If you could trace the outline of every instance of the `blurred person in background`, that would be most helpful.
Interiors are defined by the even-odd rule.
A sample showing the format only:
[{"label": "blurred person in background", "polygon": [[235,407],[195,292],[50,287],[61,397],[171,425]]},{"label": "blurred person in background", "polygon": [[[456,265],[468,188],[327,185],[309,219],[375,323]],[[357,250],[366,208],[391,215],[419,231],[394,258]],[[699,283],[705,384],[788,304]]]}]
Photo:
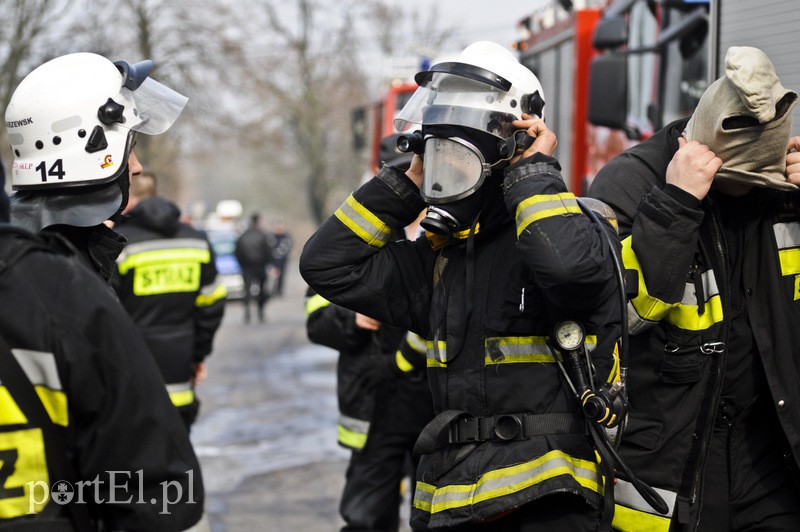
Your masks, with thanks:
[{"label": "blurred person in background", "polygon": [[[0,224],[0,449],[0,529],[86,532],[91,530],[178,531],[189,529],[202,518],[204,496],[201,472],[187,434],[165,390],[161,376],[143,338],[107,283],[125,240],[103,223],[118,218],[127,202],[129,178],[143,171],[133,151],[137,132],[154,136],[168,129],[186,104],[186,98],[148,77],[153,62],[113,62],[96,54],[76,53],[49,60],[26,76],[12,95],[5,117],[14,159],[10,178],[15,192],[10,214],[14,226]],[[172,485],[183,494],[175,505],[163,485]],[[0,185],[0,216],[5,215],[5,193]],[[88,488],[76,496],[79,482]],[[69,500],[80,495],[84,504]]]},{"label": "blurred person in background", "polygon": [[290,235],[286,230],[286,222],[282,219],[276,219],[273,223],[273,229],[272,227],[274,241],[273,246],[273,255],[272,268],[275,280],[271,295],[275,297],[279,297],[283,295],[284,286],[286,271],[286,265],[290,255],[293,245],[293,241]]},{"label": "blurred person in background", "polygon": [[243,302],[245,312],[244,317],[245,323],[249,323],[251,318],[251,302],[254,296],[256,300],[255,305],[259,321],[263,323],[265,319],[265,308],[270,296],[267,280],[268,270],[273,261],[273,237],[261,228],[261,214],[253,213],[250,218],[250,222],[247,228],[239,237],[236,242],[234,254],[241,268],[245,291]]},{"label": "blurred person in background", "polygon": [[127,244],[117,259],[118,273],[114,285],[121,302],[141,331],[160,369],[172,402],[177,408],[187,428],[191,427],[199,412],[200,403],[195,388],[206,376],[206,359],[212,352],[213,340],[224,314],[226,291],[218,279],[213,249],[204,233],[180,221],[180,209],[170,201],[157,195],[157,177],[151,172],[144,172],[132,178],[128,208],[115,229],[127,239]]},{"label": "blurred person in background", "polygon": [[[338,440],[340,445],[352,451],[340,500],[340,514],[345,522],[342,531],[392,532],[398,530],[402,480],[407,476],[412,479],[411,497],[413,501],[413,482],[420,457],[412,454],[418,434],[434,416],[432,399],[425,371],[425,341],[417,335],[380,322],[365,315],[334,305],[309,289],[306,304],[306,329],[310,341],[340,351],[337,363],[337,395],[339,411]],[[407,168],[411,159],[410,155],[396,152],[396,134],[382,145],[381,160],[392,159],[395,164]],[[417,239],[421,216],[403,232],[398,232],[398,238]]]}]

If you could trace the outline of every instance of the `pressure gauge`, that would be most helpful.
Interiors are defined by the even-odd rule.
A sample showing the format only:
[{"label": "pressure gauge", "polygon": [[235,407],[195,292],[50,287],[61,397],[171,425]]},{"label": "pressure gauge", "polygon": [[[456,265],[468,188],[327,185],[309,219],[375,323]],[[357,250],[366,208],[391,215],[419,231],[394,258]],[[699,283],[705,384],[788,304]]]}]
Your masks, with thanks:
[{"label": "pressure gauge", "polygon": [[583,328],[578,322],[571,320],[566,320],[559,323],[556,327],[554,333],[554,340],[559,348],[566,351],[573,351],[579,348],[583,343],[585,339],[585,333]]}]

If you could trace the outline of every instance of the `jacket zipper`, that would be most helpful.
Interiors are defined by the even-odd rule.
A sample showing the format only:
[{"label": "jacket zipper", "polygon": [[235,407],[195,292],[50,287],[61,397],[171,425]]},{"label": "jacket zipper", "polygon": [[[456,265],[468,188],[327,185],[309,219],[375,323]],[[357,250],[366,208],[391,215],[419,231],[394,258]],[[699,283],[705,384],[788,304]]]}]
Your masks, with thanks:
[{"label": "jacket zipper", "polygon": [[698,530],[700,513],[702,513],[702,499],[698,493],[698,487],[704,484],[705,467],[707,462],[714,425],[714,420],[723,385],[723,369],[726,363],[727,353],[725,348],[727,344],[730,324],[730,315],[729,302],[731,289],[727,264],[727,248],[716,211],[715,205],[710,201],[712,208],[708,211],[711,216],[711,227],[714,247],[723,277],[722,307],[723,305],[722,349],[717,358],[713,400],[711,406],[710,416],[701,441],[700,460],[692,487],[690,499],[691,504],[698,503],[697,518],[694,523],[693,530]]}]

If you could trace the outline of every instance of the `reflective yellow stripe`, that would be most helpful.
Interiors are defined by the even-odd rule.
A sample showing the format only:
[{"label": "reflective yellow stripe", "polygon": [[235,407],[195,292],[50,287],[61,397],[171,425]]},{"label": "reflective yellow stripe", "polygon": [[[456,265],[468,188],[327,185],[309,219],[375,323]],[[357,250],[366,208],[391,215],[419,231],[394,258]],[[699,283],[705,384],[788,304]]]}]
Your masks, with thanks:
[{"label": "reflective yellow stripe", "polygon": [[520,203],[517,207],[515,217],[517,225],[517,237],[532,223],[536,221],[555,216],[562,216],[570,214],[580,214],[581,210],[573,193],[560,193],[551,195],[538,195],[528,198]]},{"label": "reflective yellow stripe", "polygon": [[11,396],[10,393],[5,386],[0,386],[0,425],[25,425],[28,421],[26,417]]},{"label": "reflective yellow stripe", "polygon": [[174,406],[179,407],[185,406],[194,403],[195,398],[194,390],[185,390],[173,392],[169,392],[169,396]]},{"label": "reflective yellow stripe", "polygon": [[660,321],[664,320],[682,329],[694,331],[706,330],[716,323],[722,322],[723,316],[721,299],[719,295],[713,270],[709,270],[703,273],[702,281],[708,298],[704,303],[704,312],[701,316],[693,286],[687,285],[683,300],[678,303],[670,304],[648,294],[642,268],[632,248],[631,236],[622,240],[622,257],[626,268],[638,271],[638,294],[630,303],[637,316],[628,316],[631,323],[631,333]]},{"label": "reflective yellow stripe", "polygon": [[166,385],[166,388],[173,405],[177,407],[185,406],[191,404],[195,399],[193,383],[192,381],[185,381],[187,382],[171,383]]},{"label": "reflective yellow stripe", "polygon": [[413,371],[414,367],[403,355],[400,350],[397,350],[395,357],[395,362],[398,368],[402,371],[407,373]]},{"label": "reflective yellow stripe", "polygon": [[326,306],[330,305],[330,302],[321,296],[316,294],[307,299],[306,304],[306,314],[307,316],[320,309]]},{"label": "reflective yellow stripe", "polygon": [[[514,363],[552,363],[556,361],[547,344],[548,336],[532,336],[528,337],[490,337],[485,339],[485,365],[492,365]],[[596,349],[597,339],[596,335],[587,335],[585,344],[588,351]]]},{"label": "reflective yellow stripe", "polygon": [[337,426],[338,440],[341,444],[354,449],[363,449],[367,440],[367,434],[350,430],[340,424]]},{"label": "reflective yellow stripe", "polygon": [[779,257],[782,276],[793,275],[800,273],[800,249],[794,248],[796,249],[787,249],[779,250]]},{"label": "reflective yellow stripe", "polygon": [[66,427],[69,423],[69,417],[67,405],[67,397],[63,392],[50,389],[44,386],[36,385],[35,389],[52,422]]},{"label": "reflective yellow stripe", "polygon": [[383,247],[390,241],[392,229],[356,200],[351,194],[335,213],[335,216],[354,233],[365,242],[370,245],[381,248]]},{"label": "reflective yellow stripe", "polygon": [[[66,427],[69,423],[68,403],[66,395],[61,389],[61,383],[53,353],[22,349],[12,349],[12,353],[32,385],[50,418],[52,422]],[[0,385],[0,425],[27,424],[28,421],[4,385]]]},{"label": "reflective yellow stripe", "polygon": [[617,504],[615,507],[615,511],[612,525],[614,529],[624,532],[667,532],[670,527],[671,518],[652,514],[647,512],[636,510]]},{"label": "reflective yellow stripe", "polygon": [[786,223],[778,223],[773,225],[773,229],[778,249],[781,272],[784,276],[800,274],[800,223],[796,222],[790,222]]},{"label": "reflective yellow stripe", "polygon": [[437,350],[442,360],[447,360],[447,351],[446,342],[441,340],[435,343],[432,341],[426,341],[427,358],[426,362],[426,366],[430,368],[433,367],[442,368],[446,367],[446,363],[440,362],[436,356]]},{"label": "reflective yellow stripe", "polygon": [[208,286],[208,288],[212,288],[209,293],[205,293],[205,288],[201,290],[201,292],[197,297],[195,301],[195,307],[205,307],[210,306],[218,301],[225,299],[227,296],[227,290],[225,286],[220,283],[217,284]]},{"label": "reflective yellow stripe", "polygon": [[8,432],[0,432],[0,467],[11,474],[6,478],[0,478],[4,494],[0,499],[0,520],[20,517],[33,513],[39,513],[50,499],[50,481],[48,471],[42,430],[37,428]]},{"label": "reflective yellow stripe", "polygon": [[450,485],[438,487],[418,481],[414,503],[414,507],[432,514],[452,509],[464,507],[514,494],[527,488],[559,476],[569,476],[582,486],[598,493],[602,493],[601,477],[597,464],[591,461],[576,458],[558,450],[553,450],[534,460],[517,465],[488,472],[482,475],[475,484]]},{"label": "reflective yellow stripe", "polygon": [[178,248],[174,249],[160,249],[142,252],[128,255],[123,261],[118,264],[118,269],[122,275],[126,274],[130,269],[154,265],[162,265],[174,263],[209,263],[210,259],[210,251],[207,249],[191,248]]},{"label": "reflective yellow stripe", "polygon": [[370,425],[370,421],[347,416],[340,413],[337,427],[338,437],[338,442],[344,446],[349,448],[358,450],[364,448],[367,441]]}]

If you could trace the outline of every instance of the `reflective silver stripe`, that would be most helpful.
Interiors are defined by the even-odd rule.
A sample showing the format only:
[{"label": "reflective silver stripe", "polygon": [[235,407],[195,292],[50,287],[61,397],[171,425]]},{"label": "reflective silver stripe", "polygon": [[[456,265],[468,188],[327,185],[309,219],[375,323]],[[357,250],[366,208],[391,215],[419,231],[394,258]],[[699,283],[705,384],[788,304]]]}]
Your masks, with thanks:
[{"label": "reflective silver stripe", "polygon": [[221,280],[217,275],[212,282],[201,287],[198,295],[205,296],[209,296],[213,294],[222,284]]},{"label": "reflective silver stripe", "polygon": [[569,476],[582,486],[595,492],[602,493],[602,476],[596,463],[587,460],[575,458],[561,451],[553,450],[534,460],[517,465],[486,472],[473,484],[434,486],[418,483],[414,506],[432,514],[469,506],[510,495],[553,478],[564,476]]},{"label": "reflective silver stripe", "polygon": [[341,414],[340,413],[338,424],[350,431],[362,434],[367,434],[370,426],[370,422],[365,420],[358,419]]},{"label": "reflective silver stripe", "polygon": [[427,349],[426,341],[418,335],[414,333],[408,332],[406,338],[407,342],[412,349],[419,353],[426,353]]},{"label": "reflective silver stripe", "polygon": [[334,215],[354,233],[365,242],[370,245],[381,248],[391,241],[392,233],[391,228],[365,207],[361,204],[351,195],[346,200],[334,214]]},{"label": "reflective silver stripe", "polygon": [[167,249],[196,249],[209,250],[208,242],[202,239],[196,238],[180,238],[178,239],[159,239],[133,243],[126,245],[122,252],[118,257],[116,262],[121,263],[130,256],[149,251],[153,251]]},{"label": "reflective silver stripe", "polygon": [[631,483],[617,478],[614,487],[614,497],[616,503],[636,510],[662,517],[669,518],[673,515],[677,494],[676,492],[658,488],[653,488],[664,500],[669,508],[668,514],[661,514],[655,511],[642,497]]},{"label": "reflective silver stripe", "polygon": [[634,335],[639,334],[656,325],[659,322],[647,320],[641,317],[633,304],[630,300],[627,305],[628,324],[629,330],[629,334]]},{"label": "reflective silver stripe", "polygon": [[[719,290],[713,270],[708,270],[701,275],[704,294],[705,297],[704,302],[709,301],[714,296],[719,295]],[[698,306],[699,304],[694,284],[692,283],[686,283],[683,297],[681,301],[681,304],[689,306]]]},{"label": "reflective silver stripe", "polygon": [[778,249],[786,249],[800,247],[800,222],[791,222],[789,223],[778,223],[773,225],[773,229],[775,234]]},{"label": "reflective silver stripe", "polygon": [[[510,363],[552,363],[556,361],[554,355],[547,344],[548,336],[531,336],[527,337],[491,337],[485,339],[485,365]],[[597,339],[595,335],[590,335],[586,337],[585,345],[588,351],[594,350],[597,345]]]},{"label": "reflective silver stripe", "polygon": [[426,349],[427,367],[445,367],[447,360],[447,350],[445,341],[426,341]]},{"label": "reflective silver stripe", "polygon": [[170,394],[188,391],[193,389],[193,381],[189,381],[185,382],[168,384],[166,386],[167,392]]},{"label": "reflective silver stripe", "polygon": [[33,386],[42,385],[52,390],[63,390],[58,373],[54,354],[48,352],[44,352],[21,349],[12,349],[12,353]]}]

